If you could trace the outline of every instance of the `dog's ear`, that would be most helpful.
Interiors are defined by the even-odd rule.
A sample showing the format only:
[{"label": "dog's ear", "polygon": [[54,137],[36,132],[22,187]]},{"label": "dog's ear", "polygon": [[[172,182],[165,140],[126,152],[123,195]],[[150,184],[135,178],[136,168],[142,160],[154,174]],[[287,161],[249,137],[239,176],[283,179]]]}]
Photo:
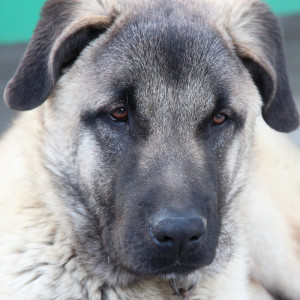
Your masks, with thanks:
[{"label": "dog's ear", "polygon": [[47,2],[43,9],[41,18],[36,28],[33,36],[29,44],[22,60],[15,74],[8,84],[4,94],[4,98],[7,104],[11,109],[20,110],[30,110],[42,104],[49,96],[64,68],[72,64],[83,49],[90,42],[104,32],[111,23],[112,19],[104,15],[96,15],[88,14],[88,16],[74,18],[76,3],[80,3],[73,1],[52,0]]},{"label": "dog's ear", "polygon": [[234,7],[235,12],[231,16],[229,24],[229,33],[232,39],[238,55],[250,73],[261,95],[263,102],[262,115],[267,124],[277,131],[285,132],[289,132],[295,129],[299,126],[299,115],[290,90],[283,48],[281,31],[276,18],[266,5],[257,0],[247,1],[240,1],[241,4]]}]

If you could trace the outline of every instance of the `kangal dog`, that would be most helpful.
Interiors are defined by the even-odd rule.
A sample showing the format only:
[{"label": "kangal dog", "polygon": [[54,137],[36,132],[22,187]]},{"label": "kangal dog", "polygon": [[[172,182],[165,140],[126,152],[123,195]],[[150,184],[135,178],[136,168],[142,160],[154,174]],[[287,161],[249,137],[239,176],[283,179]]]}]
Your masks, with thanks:
[{"label": "kangal dog", "polygon": [[280,132],[288,132],[298,128],[299,118],[289,87],[279,27],[275,18],[266,5],[257,0],[110,0],[50,0],[45,3],[40,21],[18,69],[6,88],[5,99],[10,108],[23,111],[0,143],[0,299],[145,300],[241,300],[300,299],[300,154]]}]

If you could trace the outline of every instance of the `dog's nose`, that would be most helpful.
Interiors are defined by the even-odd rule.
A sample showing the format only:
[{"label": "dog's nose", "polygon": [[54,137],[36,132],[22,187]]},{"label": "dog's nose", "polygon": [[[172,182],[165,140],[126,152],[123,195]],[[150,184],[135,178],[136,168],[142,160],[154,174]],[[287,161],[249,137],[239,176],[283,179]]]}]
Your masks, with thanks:
[{"label": "dog's nose", "polygon": [[150,233],[153,241],[164,251],[172,252],[172,254],[176,254],[177,257],[181,256],[184,253],[188,253],[194,250],[199,244],[205,234],[206,224],[206,219],[198,215],[187,213],[171,212],[165,211],[157,216],[154,216],[150,222]]}]

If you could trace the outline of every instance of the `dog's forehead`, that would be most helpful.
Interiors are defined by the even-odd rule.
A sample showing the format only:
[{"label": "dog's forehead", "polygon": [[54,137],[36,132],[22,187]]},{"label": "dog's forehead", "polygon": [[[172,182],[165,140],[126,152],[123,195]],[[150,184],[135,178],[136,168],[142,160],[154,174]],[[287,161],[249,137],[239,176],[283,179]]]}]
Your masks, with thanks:
[{"label": "dog's forehead", "polygon": [[[142,113],[149,115],[149,110],[156,111],[166,114],[167,111],[176,111],[181,106],[181,113],[185,109],[190,115],[194,112],[195,118],[199,118],[199,114],[213,109],[216,101],[229,96],[231,83],[230,78],[240,72],[235,56],[228,49],[218,31],[200,16],[197,18],[187,15],[179,20],[176,10],[171,10],[162,8],[154,14],[152,10],[146,13],[134,15],[114,30],[104,47],[96,42],[92,50],[93,63],[96,67],[96,73],[101,86],[113,87],[109,89],[112,93],[122,87],[129,87],[134,89],[138,107]],[[185,14],[181,11],[181,17]]]}]

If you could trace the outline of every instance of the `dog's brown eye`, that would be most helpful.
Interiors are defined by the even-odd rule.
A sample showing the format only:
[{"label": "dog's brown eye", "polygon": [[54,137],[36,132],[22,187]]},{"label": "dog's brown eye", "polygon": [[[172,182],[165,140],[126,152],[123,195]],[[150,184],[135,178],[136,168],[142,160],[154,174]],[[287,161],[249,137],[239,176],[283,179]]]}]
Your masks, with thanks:
[{"label": "dog's brown eye", "polygon": [[220,114],[216,114],[213,118],[213,124],[215,125],[219,125],[223,124],[226,120],[226,116],[222,114],[218,113]]},{"label": "dog's brown eye", "polygon": [[126,122],[128,119],[128,112],[126,108],[124,107],[120,107],[118,108],[117,108],[110,113],[110,116],[114,121],[119,122]]}]

